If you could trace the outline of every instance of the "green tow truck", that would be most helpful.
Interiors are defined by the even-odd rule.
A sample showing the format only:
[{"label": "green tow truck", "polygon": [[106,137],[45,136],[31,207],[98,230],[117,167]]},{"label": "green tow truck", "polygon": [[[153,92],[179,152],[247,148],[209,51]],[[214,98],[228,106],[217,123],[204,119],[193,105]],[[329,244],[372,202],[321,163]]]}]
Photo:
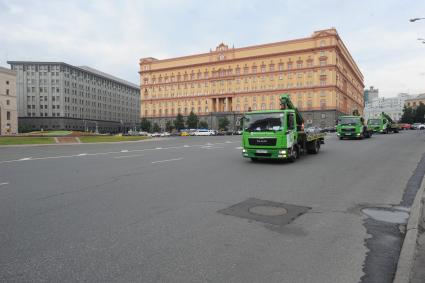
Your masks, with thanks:
[{"label": "green tow truck", "polygon": [[384,112],[382,112],[378,118],[369,119],[368,122],[368,127],[370,127],[373,131],[374,132],[387,134],[391,132],[396,133],[398,133],[400,129],[400,125],[394,122],[389,115],[388,115]]},{"label": "green tow truck", "polygon": [[336,131],[339,138],[341,140],[344,138],[353,138],[357,139],[370,138],[373,132],[371,128],[366,125],[363,117],[359,116],[357,111],[354,111],[352,116],[341,116],[338,118],[338,122]]},{"label": "green tow truck", "polygon": [[321,144],[324,144],[324,133],[306,133],[304,130],[303,119],[301,114],[291,102],[289,95],[283,94],[280,98],[280,110],[268,110],[247,112],[242,119],[243,132],[242,135],[242,157],[249,158],[253,161],[261,159],[286,159],[293,162],[301,155],[307,152],[314,154],[318,154]]}]

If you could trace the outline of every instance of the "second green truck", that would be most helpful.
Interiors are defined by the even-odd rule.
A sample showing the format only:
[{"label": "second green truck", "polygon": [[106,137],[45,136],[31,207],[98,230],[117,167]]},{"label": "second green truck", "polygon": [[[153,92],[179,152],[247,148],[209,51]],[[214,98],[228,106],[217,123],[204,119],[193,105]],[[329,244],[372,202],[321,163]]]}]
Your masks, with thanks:
[{"label": "second green truck", "polygon": [[374,131],[372,132],[388,134],[389,132],[398,133],[400,129],[400,125],[396,123],[392,120],[390,116],[383,112],[382,112],[378,118],[373,118],[368,120],[368,127],[372,129]]}]

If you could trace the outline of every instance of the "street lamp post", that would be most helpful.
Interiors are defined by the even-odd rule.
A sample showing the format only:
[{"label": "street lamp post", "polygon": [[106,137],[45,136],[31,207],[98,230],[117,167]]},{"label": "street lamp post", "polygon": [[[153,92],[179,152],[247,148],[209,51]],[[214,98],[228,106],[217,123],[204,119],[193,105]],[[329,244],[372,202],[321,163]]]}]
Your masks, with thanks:
[{"label": "street lamp post", "polygon": [[408,21],[413,22],[421,20],[424,20],[425,18],[412,18]]}]

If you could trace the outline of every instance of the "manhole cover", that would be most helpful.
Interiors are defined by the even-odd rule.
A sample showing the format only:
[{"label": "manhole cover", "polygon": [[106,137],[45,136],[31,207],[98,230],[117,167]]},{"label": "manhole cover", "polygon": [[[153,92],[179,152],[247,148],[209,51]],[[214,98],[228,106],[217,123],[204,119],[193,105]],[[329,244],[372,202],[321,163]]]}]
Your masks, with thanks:
[{"label": "manhole cover", "polygon": [[254,206],[256,207],[251,207],[249,210],[249,212],[259,215],[268,216],[277,216],[287,214],[288,210],[282,207],[268,206]]},{"label": "manhole cover", "polygon": [[249,198],[249,199],[231,206],[227,208],[220,210],[218,212],[226,215],[230,215],[238,217],[281,226],[281,225],[285,225],[291,222],[296,218],[308,211],[311,208],[300,206],[287,204],[264,200],[257,199],[253,198]]}]

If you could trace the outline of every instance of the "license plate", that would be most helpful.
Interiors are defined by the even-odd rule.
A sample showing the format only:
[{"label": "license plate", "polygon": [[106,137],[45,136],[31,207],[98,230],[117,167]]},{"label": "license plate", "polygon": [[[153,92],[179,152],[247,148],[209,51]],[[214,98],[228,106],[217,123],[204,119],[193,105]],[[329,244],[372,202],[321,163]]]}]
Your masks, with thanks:
[{"label": "license plate", "polygon": [[256,153],[268,153],[268,151],[266,150],[256,150]]},{"label": "license plate", "polygon": [[351,133],[345,133],[345,135],[351,135]]}]

